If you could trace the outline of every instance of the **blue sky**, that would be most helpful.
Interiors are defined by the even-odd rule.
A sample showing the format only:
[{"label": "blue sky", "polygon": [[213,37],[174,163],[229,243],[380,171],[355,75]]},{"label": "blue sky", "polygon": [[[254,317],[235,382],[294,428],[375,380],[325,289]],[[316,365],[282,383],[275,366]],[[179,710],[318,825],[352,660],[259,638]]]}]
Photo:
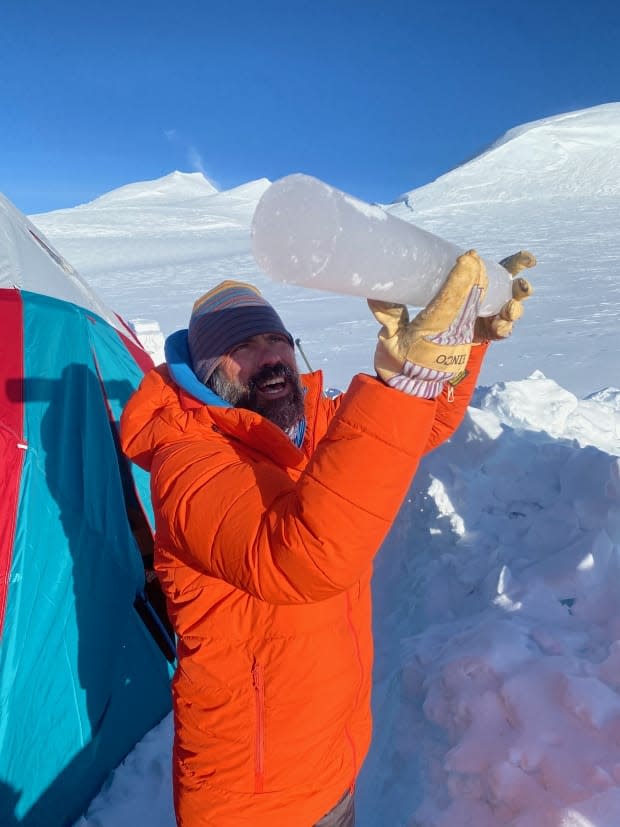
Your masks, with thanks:
[{"label": "blue sky", "polygon": [[516,0],[430,0],[287,0],[176,0],[81,0],[3,0],[0,13],[0,189],[27,214],[72,206],[133,181],[157,178],[174,170],[203,171],[221,190],[263,176],[273,179],[298,171],[312,174],[369,201],[387,202],[462,163],[512,127],[536,119],[620,99],[620,4],[615,0]]}]

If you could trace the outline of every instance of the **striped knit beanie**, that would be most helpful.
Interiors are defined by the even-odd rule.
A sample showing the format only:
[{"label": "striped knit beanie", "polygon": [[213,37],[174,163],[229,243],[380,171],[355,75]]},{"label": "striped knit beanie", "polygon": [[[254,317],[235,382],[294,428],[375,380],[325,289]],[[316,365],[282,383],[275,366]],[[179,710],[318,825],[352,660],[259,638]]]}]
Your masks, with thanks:
[{"label": "striped knit beanie", "polygon": [[188,333],[188,344],[194,372],[203,384],[207,382],[224,355],[237,345],[256,335],[268,333],[280,333],[287,337],[292,348],[293,340],[291,335],[285,328],[282,321],[272,306],[263,298],[258,289],[248,284],[227,279],[205,294],[195,302],[190,319]]}]

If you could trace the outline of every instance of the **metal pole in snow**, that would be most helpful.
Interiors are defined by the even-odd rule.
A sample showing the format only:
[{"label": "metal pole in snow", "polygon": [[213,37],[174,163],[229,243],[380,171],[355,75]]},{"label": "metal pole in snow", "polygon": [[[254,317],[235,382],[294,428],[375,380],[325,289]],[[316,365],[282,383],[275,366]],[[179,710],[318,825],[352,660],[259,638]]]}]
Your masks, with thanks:
[{"label": "metal pole in snow", "polygon": [[300,353],[309,371],[314,372],[310,364],[302,347],[300,338],[296,338],[294,341],[299,350]]}]

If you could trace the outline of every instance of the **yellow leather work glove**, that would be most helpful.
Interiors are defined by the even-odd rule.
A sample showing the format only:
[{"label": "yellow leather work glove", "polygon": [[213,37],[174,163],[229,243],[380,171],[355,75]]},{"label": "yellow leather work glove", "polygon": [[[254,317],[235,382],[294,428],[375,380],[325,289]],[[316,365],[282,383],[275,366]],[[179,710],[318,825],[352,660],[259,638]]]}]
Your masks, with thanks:
[{"label": "yellow leather work glove", "polygon": [[[529,281],[521,277],[512,279],[512,297],[500,310],[498,314],[488,317],[481,317],[476,320],[474,331],[474,342],[495,341],[507,338],[512,334],[513,323],[523,315],[523,301],[531,296],[534,291]],[[515,278],[523,269],[528,269],[536,266],[536,257],[528,251],[520,251],[502,260],[500,264]]]},{"label": "yellow leather work glove", "polygon": [[382,327],[379,332],[374,364],[377,374],[386,384],[410,394],[425,398],[434,398],[440,394],[446,382],[462,371],[467,363],[474,333],[474,326],[478,316],[480,303],[487,289],[488,281],[484,264],[473,249],[460,256],[438,293],[411,322],[405,305],[368,299],[369,307]]}]

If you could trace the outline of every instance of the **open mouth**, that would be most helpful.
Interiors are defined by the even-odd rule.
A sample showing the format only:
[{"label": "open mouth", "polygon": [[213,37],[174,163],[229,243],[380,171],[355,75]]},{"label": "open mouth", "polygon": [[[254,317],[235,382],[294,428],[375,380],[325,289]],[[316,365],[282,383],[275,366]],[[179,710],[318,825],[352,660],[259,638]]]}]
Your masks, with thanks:
[{"label": "open mouth", "polygon": [[281,394],[288,389],[287,388],[288,383],[286,377],[277,376],[257,383],[256,386],[259,392],[267,396],[273,397]]},{"label": "open mouth", "polygon": [[264,416],[283,430],[287,432],[304,417],[304,399],[303,392],[298,375],[291,367],[283,363],[265,366],[249,379],[247,401],[243,406]]}]

